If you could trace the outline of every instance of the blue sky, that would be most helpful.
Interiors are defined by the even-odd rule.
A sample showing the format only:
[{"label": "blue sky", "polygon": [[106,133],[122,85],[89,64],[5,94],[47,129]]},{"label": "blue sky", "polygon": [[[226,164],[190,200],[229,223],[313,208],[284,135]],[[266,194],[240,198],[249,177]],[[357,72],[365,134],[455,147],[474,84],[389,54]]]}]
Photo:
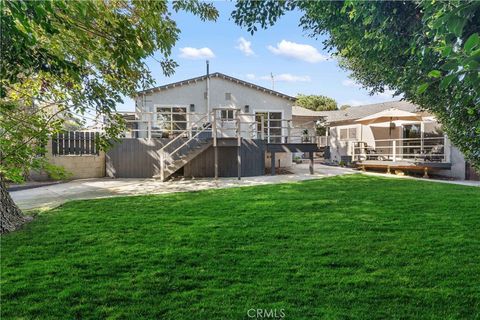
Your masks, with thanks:
[{"label": "blue sky", "polygon": [[[275,90],[294,96],[299,93],[325,95],[333,98],[340,104],[359,105],[386,101],[399,100],[388,93],[372,96],[348,77],[348,73],[340,68],[334,59],[330,59],[328,53],[323,50],[322,38],[312,39],[297,25],[301,14],[293,11],[281,18],[276,25],[266,30],[259,30],[253,36],[230,20],[230,14],[234,7],[233,2],[213,2],[221,14],[217,22],[202,22],[199,18],[187,13],[178,13],[173,15],[181,31],[180,38],[172,52],[172,57],[179,65],[174,75],[169,77],[163,75],[157,61],[148,58],[147,63],[151,70],[157,86],[198,76],[205,74],[205,60],[210,60],[210,72],[219,72],[272,89],[271,72],[275,79]],[[129,99],[125,99],[125,104],[118,106],[118,110],[134,110],[134,103]]]}]

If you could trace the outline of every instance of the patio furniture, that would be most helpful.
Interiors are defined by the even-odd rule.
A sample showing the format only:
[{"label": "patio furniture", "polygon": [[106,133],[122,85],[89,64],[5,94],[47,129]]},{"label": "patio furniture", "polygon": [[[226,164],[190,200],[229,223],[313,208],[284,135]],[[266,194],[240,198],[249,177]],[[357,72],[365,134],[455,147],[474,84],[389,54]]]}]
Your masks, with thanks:
[{"label": "patio furniture", "polygon": [[440,162],[443,160],[444,156],[444,149],[443,145],[434,145],[430,150],[425,156],[424,159],[425,162]]}]

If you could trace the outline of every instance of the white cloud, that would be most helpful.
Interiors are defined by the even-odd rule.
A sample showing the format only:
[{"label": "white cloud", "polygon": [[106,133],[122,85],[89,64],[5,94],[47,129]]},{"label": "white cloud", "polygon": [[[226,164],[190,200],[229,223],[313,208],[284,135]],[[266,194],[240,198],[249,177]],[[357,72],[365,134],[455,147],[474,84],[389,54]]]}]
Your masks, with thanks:
[{"label": "white cloud", "polygon": [[250,74],[246,74],[245,77],[250,80],[254,80],[256,78],[255,74],[254,74],[248,73]]},{"label": "white cloud", "polygon": [[342,85],[348,87],[362,88],[362,86],[358,83],[351,79],[346,79],[342,81]]},{"label": "white cloud", "polygon": [[215,56],[213,52],[210,48],[206,47],[202,48],[185,47],[180,49],[180,57],[187,59],[197,59],[214,58]]},{"label": "white cloud", "polygon": [[[288,73],[284,73],[282,74],[274,75],[274,79],[275,81],[284,82],[310,82],[311,80],[312,79],[308,76],[303,76],[293,75]],[[260,77],[260,79],[265,80],[271,80],[271,76],[269,74],[268,76],[264,76]]]},{"label": "white cloud", "polygon": [[267,48],[274,54],[308,62],[311,63],[315,63],[328,60],[328,56],[321,54],[317,49],[312,46],[304,44],[301,44],[285,40],[280,41],[276,47],[269,45]]},{"label": "white cloud", "polygon": [[255,54],[252,48],[251,47],[251,42],[242,37],[240,37],[237,41],[238,45],[235,48],[240,50],[241,51],[247,56],[251,56]]}]

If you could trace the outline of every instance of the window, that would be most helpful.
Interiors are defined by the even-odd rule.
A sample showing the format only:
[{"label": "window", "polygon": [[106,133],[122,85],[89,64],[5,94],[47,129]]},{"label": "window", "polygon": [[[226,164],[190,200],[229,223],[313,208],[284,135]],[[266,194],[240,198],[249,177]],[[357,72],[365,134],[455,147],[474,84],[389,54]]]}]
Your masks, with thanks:
[{"label": "window", "polygon": [[221,110],[221,119],[226,121],[230,121],[234,120],[234,110]]},{"label": "window", "polygon": [[167,132],[171,134],[177,134],[187,129],[187,107],[157,107],[156,131]]},{"label": "window", "polygon": [[357,128],[349,128],[348,132],[348,136],[350,140],[354,140],[357,139]]},{"label": "window", "polygon": [[357,128],[342,128],[344,129],[340,129],[340,140],[357,140]]},{"label": "window", "polygon": [[282,112],[256,112],[255,117],[257,124],[257,129],[258,135],[260,138],[262,126],[262,115],[263,119],[264,139],[268,141],[266,142],[273,143],[282,143]]},{"label": "window", "polygon": [[230,93],[225,93],[225,100],[231,100],[232,98],[232,94]]},{"label": "window", "polygon": [[207,97],[207,92],[204,92],[204,98],[206,101]]}]

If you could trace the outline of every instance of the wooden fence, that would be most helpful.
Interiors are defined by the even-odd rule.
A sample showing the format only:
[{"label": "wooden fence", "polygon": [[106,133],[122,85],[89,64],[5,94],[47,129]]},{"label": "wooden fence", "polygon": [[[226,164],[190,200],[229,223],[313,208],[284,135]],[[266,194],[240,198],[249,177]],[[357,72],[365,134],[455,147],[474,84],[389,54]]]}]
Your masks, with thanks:
[{"label": "wooden fence", "polygon": [[99,153],[96,143],[99,137],[99,132],[87,132],[70,131],[63,133],[59,133],[52,137],[52,155],[98,155]]}]

